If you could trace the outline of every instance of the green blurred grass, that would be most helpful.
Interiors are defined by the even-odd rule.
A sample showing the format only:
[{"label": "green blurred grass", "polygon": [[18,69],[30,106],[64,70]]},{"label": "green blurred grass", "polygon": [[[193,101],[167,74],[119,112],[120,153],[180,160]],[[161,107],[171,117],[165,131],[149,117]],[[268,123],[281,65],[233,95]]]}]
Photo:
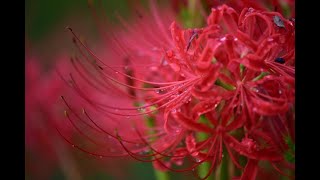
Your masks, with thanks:
[{"label": "green blurred grass", "polygon": [[[52,1],[48,0],[26,0],[25,11],[25,23],[26,35],[31,42],[35,42],[39,41],[49,35],[57,24],[73,14],[78,14],[84,16],[91,16],[88,6],[87,0],[56,0]],[[113,13],[116,11],[122,15],[128,13],[128,5],[127,0],[109,0],[107,1],[102,1],[103,8],[107,17],[112,17]],[[98,1],[94,1],[96,6]]]}]

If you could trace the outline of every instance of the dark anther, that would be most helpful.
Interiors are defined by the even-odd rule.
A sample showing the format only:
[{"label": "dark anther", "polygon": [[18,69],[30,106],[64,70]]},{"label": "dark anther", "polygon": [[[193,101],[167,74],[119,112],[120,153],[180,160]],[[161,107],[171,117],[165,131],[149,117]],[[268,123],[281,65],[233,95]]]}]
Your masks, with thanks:
[{"label": "dark anther", "polygon": [[286,63],[285,62],[284,58],[279,57],[275,59],[275,62],[282,64]]},{"label": "dark anther", "polygon": [[285,26],[283,20],[278,16],[274,16],[273,19],[274,22],[278,27],[285,28]]},{"label": "dark anther", "polygon": [[193,30],[192,35],[189,40],[187,46],[187,52],[189,50],[191,43],[193,40],[194,39],[198,36],[198,34],[195,30],[194,32]]}]

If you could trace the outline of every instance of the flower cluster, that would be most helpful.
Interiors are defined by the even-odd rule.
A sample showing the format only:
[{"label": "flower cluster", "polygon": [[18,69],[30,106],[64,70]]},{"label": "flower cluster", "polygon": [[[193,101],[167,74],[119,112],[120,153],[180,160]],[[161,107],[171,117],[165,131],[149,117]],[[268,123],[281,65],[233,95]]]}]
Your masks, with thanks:
[{"label": "flower cluster", "polygon": [[[243,8],[240,12],[226,5],[212,8],[210,15],[206,19],[206,26],[199,28],[183,29],[174,19],[169,11],[161,14],[154,1],[151,1],[151,15],[139,11],[138,16],[134,23],[128,24],[120,18],[125,28],[102,34],[108,44],[100,56],[95,53],[69,28],[74,37],[74,42],[79,53],[71,62],[77,74],[70,74],[70,86],[87,102],[80,113],[72,107],[72,101],[65,100],[67,116],[74,124],[75,129],[86,141],[79,145],[67,140],[72,145],[85,152],[98,157],[130,156],[140,161],[153,162],[155,168],[180,172],[193,170],[205,162],[210,164],[207,174],[201,179],[206,179],[221,163],[225,155],[229,157],[236,168],[243,172],[239,179],[255,179],[261,169],[261,162],[266,162],[281,174],[286,174],[285,169],[294,170],[294,141],[295,69],[295,33],[294,20],[284,18],[280,12],[271,12],[256,8]],[[106,143],[113,143],[112,148],[104,148]]]}]

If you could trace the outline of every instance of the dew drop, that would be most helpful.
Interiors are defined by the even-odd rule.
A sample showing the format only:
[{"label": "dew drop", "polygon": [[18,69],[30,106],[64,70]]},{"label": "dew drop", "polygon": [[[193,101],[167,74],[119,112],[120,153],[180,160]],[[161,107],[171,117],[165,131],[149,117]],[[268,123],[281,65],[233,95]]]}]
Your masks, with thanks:
[{"label": "dew drop", "polygon": [[224,38],[220,38],[220,41],[224,42],[226,39],[226,37],[222,37]]},{"label": "dew drop", "polygon": [[176,129],[175,131],[176,133],[180,133],[181,131],[181,129]]},{"label": "dew drop", "polygon": [[266,40],[269,42],[272,42],[274,39],[270,37]]},{"label": "dew drop", "polygon": [[254,11],[254,8],[250,7],[248,10],[249,13],[250,11],[250,13]]},{"label": "dew drop", "polygon": [[176,160],[175,163],[176,165],[181,166],[183,163],[183,161],[181,160]]},{"label": "dew drop", "polygon": [[98,157],[102,158],[102,156],[100,156]]},{"label": "dew drop", "polygon": [[277,92],[280,94],[282,94],[282,91],[280,90]]},{"label": "dew drop", "polygon": [[172,109],[171,111],[172,113],[176,113],[176,109]]},{"label": "dew drop", "polygon": [[72,144],[73,149],[74,147],[76,146]]}]

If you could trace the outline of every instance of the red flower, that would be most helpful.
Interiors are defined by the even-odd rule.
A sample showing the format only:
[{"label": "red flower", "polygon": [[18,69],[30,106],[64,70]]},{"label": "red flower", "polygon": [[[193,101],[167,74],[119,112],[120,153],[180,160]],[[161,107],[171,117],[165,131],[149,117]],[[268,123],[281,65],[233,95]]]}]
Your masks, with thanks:
[{"label": "red flower", "polygon": [[[116,156],[129,155],[140,161],[153,162],[155,167],[162,170],[167,169],[180,172],[194,169],[204,162],[211,162],[211,167],[205,179],[221,163],[224,146],[234,164],[240,169],[244,169],[238,161],[239,155],[248,158],[241,179],[254,179],[259,170],[259,161],[268,161],[278,172],[283,173],[276,164],[289,164],[283,154],[290,149],[284,137],[294,137],[294,131],[292,125],[294,121],[294,75],[295,33],[294,22],[286,19],[279,12],[269,12],[259,8],[244,8],[240,14],[234,9],[226,5],[213,8],[207,19],[207,25],[201,28],[184,30],[171,16],[162,19],[153,1],[151,1],[151,17],[140,12],[134,24],[122,23],[127,31],[104,34],[108,42],[106,53],[99,57],[81,41],[73,30],[69,28],[75,39],[75,44],[80,54],[72,63],[80,77],[71,79],[74,89],[87,103],[82,117],[70,108],[69,101],[65,101],[75,120],[86,119],[91,126],[87,127],[86,132],[99,131],[102,138],[111,137],[110,141],[114,141],[113,151],[104,149],[102,145],[98,145],[98,151],[91,151],[75,146],[81,150],[97,156]],[[171,164],[182,165],[183,163],[191,164],[188,168],[176,169]],[[195,136],[200,133],[206,133],[206,138],[201,140]],[[243,1],[247,6],[250,1]],[[163,16],[172,12],[164,12]]]}]

